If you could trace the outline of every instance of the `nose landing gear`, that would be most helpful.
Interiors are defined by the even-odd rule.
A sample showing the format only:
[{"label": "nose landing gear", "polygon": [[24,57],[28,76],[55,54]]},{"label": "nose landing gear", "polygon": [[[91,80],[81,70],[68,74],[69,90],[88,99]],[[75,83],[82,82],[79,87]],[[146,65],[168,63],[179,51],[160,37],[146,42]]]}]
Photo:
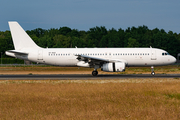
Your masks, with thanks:
[{"label": "nose landing gear", "polygon": [[151,75],[154,76],[155,75],[154,68],[155,67],[151,66]]}]

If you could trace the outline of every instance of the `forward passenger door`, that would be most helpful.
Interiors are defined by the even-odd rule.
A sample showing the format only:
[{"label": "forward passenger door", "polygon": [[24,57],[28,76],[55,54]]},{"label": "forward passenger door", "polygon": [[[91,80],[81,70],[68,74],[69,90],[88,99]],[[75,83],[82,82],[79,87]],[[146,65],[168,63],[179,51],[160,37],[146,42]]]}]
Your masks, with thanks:
[{"label": "forward passenger door", "polygon": [[151,60],[156,60],[156,50],[151,49]]}]

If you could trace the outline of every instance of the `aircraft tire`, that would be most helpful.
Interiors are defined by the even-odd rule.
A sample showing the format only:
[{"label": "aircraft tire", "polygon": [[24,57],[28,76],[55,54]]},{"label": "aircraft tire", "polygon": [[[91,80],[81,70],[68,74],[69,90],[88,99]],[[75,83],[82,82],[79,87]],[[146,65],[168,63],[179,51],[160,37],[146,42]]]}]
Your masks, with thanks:
[{"label": "aircraft tire", "polygon": [[151,71],[151,75],[154,76],[155,74],[154,70],[152,73]]},{"label": "aircraft tire", "polygon": [[98,71],[92,71],[92,75],[95,76],[99,75],[98,74]]}]

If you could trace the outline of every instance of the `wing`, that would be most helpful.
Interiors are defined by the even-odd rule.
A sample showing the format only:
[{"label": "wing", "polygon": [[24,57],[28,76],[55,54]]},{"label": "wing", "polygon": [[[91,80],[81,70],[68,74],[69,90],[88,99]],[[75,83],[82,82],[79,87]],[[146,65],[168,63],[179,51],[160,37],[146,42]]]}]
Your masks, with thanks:
[{"label": "wing", "polygon": [[123,62],[127,63],[125,60],[121,59],[110,59],[94,57],[83,55],[75,55],[79,57],[76,58],[80,61],[84,61],[84,62],[89,64],[90,66],[91,67],[92,67],[96,65],[100,65],[100,66],[104,64],[105,63],[114,62],[112,63],[117,62]]}]

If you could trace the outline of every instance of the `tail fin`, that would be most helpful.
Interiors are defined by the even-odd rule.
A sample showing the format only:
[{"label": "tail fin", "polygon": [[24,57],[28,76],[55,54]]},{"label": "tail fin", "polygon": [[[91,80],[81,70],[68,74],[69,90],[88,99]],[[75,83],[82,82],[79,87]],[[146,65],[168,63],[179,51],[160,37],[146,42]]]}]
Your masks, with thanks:
[{"label": "tail fin", "polygon": [[38,48],[40,47],[35,44],[35,43],[30,37],[24,30],[17,22],[8,22],[9,24],[10,29],[13,41],[13,42],[15,49],[16,50],[20,50],[24,48]]}]

